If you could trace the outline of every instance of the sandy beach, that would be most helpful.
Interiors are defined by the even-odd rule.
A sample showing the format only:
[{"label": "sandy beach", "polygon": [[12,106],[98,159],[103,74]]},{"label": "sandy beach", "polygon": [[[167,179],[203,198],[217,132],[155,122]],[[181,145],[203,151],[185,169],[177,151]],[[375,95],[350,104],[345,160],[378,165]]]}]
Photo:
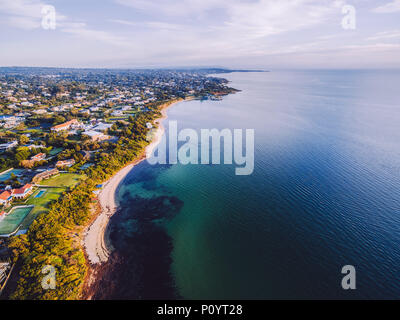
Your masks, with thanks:
[{"label": "sandy beach", "polygon": [[181,101],[177,101],[172,103],[166,103],[162,108],[161,112],[162,116],[154,121],[157,128],[152,137],[152,141],[146,148],[145,152],[146,156],[128,165],[116,173],[113,177],[103,184],[103,187],[98,196],[98,200],[101,207],[101,212],[86,230],[84,236],[84,245],[90,264],[100,264],[107,261],[112,249],[112,247],[107,238],[106,229],[111,216],[117,211],[117,205],[115,196],[118,185],[123,181],[126,176],[136,164],[151,156],[154,150],[160,142],[163,136],[165,130],[162,123],[167,117],[167,109],[176,103]]}]

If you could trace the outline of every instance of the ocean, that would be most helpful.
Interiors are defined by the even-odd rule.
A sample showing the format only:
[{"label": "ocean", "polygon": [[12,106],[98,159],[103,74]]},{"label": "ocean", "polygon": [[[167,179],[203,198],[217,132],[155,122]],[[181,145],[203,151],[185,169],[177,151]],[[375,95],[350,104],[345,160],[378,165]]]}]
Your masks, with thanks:
[{"label": "ocean", "polygon": [[[151,165],[145,160],[132,170],[117,190],[117,200],[122,208],[110,219],[110,235],[115,251],[98,298],[159,299],[165,298],[206,299],[385,299],[400,298],[400,94],[398,89],[400,71],[366,70],[275,71],[262,73],[236,73],[216,75],[228,79],[231,86],[242,91],[225,97],[222,101],[193,101],[181,102],[170,108],[164,125],[167,132],[169,121],[176,120],[180,129],[255,129],[255,171],[249,176],[235,176],[236,165]],[[344,290],[341,285],[344,265],[353,265],[356,271],[356,290]]]}]

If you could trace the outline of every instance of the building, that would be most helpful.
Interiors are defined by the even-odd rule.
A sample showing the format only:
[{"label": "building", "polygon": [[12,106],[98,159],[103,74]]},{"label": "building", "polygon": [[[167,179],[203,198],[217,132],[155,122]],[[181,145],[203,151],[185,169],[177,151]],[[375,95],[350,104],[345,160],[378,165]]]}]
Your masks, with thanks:
[{"label": "building", "polygon": [[36,145],[32,144],[31,145],[27,145],[23,146],[26,147],[30,150],[40,148],[45,148],[45,146],[43,145]]},{"label": "building", "polygon": [[15,198],[19,199],[23,199],[27,196],[29,195],[32,190],[33,186],[30,184],[26,184],[26,185],[22,187],[17,189],[13,189],[12,192],[12,197]]},{"label": "building", "polygon": [[68,130],[74,126],[78,126],[79,125],[79,121],[77,119],[73,119],[73,120],[68,121],[62,124],[57,125],[51,128],[51,131],[55,131],[56,132]]},{"label": "building", "polygon": [[31,157],[31,161],[35,162],[37,161],[41,161],[46,159],[46,154],[44,153],[40,153],[36,155]]},{"label": "building", "polygon": [[1,204],[5,206],[9,204],[12,200],[13,199],[12,194],[12,192],[8,191],[2,191],[0,194],[0,204]]},{"label": "building", "polygon": [[32,182],[36,184],[36,183],[40,183],[43,180],[48,179],[53,176],[59,174],[59,170],[56,168],[52,169],[50,169],[37,174],[33,177]]},{"label": "building", "polygon": [[93,129],[95,131],[103,132],[112,127],[112,124],[102,123],[101,122],[97,124]]},{"label": "building", "polygon": [[73,159],[69,159],[67,160],[61,160],[56,163],[56,167],[59,168],[66,167],[70,167],[74,165],[75,164],[75,160]]},{"label": "building", "polygon": [[91,130],[92,131],[86,131],[82,133],[82,135],[90,137],[91,140],[94,141],[102,141],[110,139],[110,136],[103,134],[103,133]]},{"label": "building", "polygon": [[114,111],[110,114],[115,117],[121,116],[125,115],[124,114],[122,110],[118,110]]},{"label": "building", "polygon": [[8,150],[13,148],[17,146],[18,145],[18,141],[12,141],[12,142],[1,144],[0,145],[0,150]]}]

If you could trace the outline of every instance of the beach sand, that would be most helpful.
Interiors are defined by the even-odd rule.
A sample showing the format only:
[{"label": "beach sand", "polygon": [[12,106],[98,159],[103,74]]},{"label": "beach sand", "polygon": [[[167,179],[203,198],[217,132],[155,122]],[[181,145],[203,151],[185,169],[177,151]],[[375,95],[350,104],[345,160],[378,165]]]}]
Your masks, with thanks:
[{"label": "beach sand", "polygon": [[110,179],[104,184],[102,189],[98,196],[98,199],[101,209],[100,213],[93,222],[85,231],[83,243],[88,259],[91,264],[100,264],[107,261],[112,249],[111,244],[106,233],[107,226],[111,216],[117,211],[117,205],[115,197],[116,191],[119,185],[136,164],[151,156],[154,150],[161,141],[165,130],[162,123],[167,117],[167,109],[179,101],[171,103],[167,103],[163,106],[161,106],[161,112],[162,116],[155,121],[157,128],[152,137],[152,141],[146,148],[145,152],[146,156],[141,157],[140,159],[128,165],[119,171]]}]

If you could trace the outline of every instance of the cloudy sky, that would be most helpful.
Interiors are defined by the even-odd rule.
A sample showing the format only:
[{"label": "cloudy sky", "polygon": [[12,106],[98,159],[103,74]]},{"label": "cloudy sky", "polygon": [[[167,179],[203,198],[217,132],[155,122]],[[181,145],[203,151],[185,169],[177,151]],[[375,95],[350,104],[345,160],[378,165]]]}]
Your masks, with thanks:
[{"label": "cloudy sky", "polygon": [[[0,66],[116,67],[120,68],[143,67],[208,66],[243,68],[400,68],[400,0],[196,0],[0,0]],[[55,29],[51,29],[51,11],[49,5],[54,7],[56,13]]]}]

